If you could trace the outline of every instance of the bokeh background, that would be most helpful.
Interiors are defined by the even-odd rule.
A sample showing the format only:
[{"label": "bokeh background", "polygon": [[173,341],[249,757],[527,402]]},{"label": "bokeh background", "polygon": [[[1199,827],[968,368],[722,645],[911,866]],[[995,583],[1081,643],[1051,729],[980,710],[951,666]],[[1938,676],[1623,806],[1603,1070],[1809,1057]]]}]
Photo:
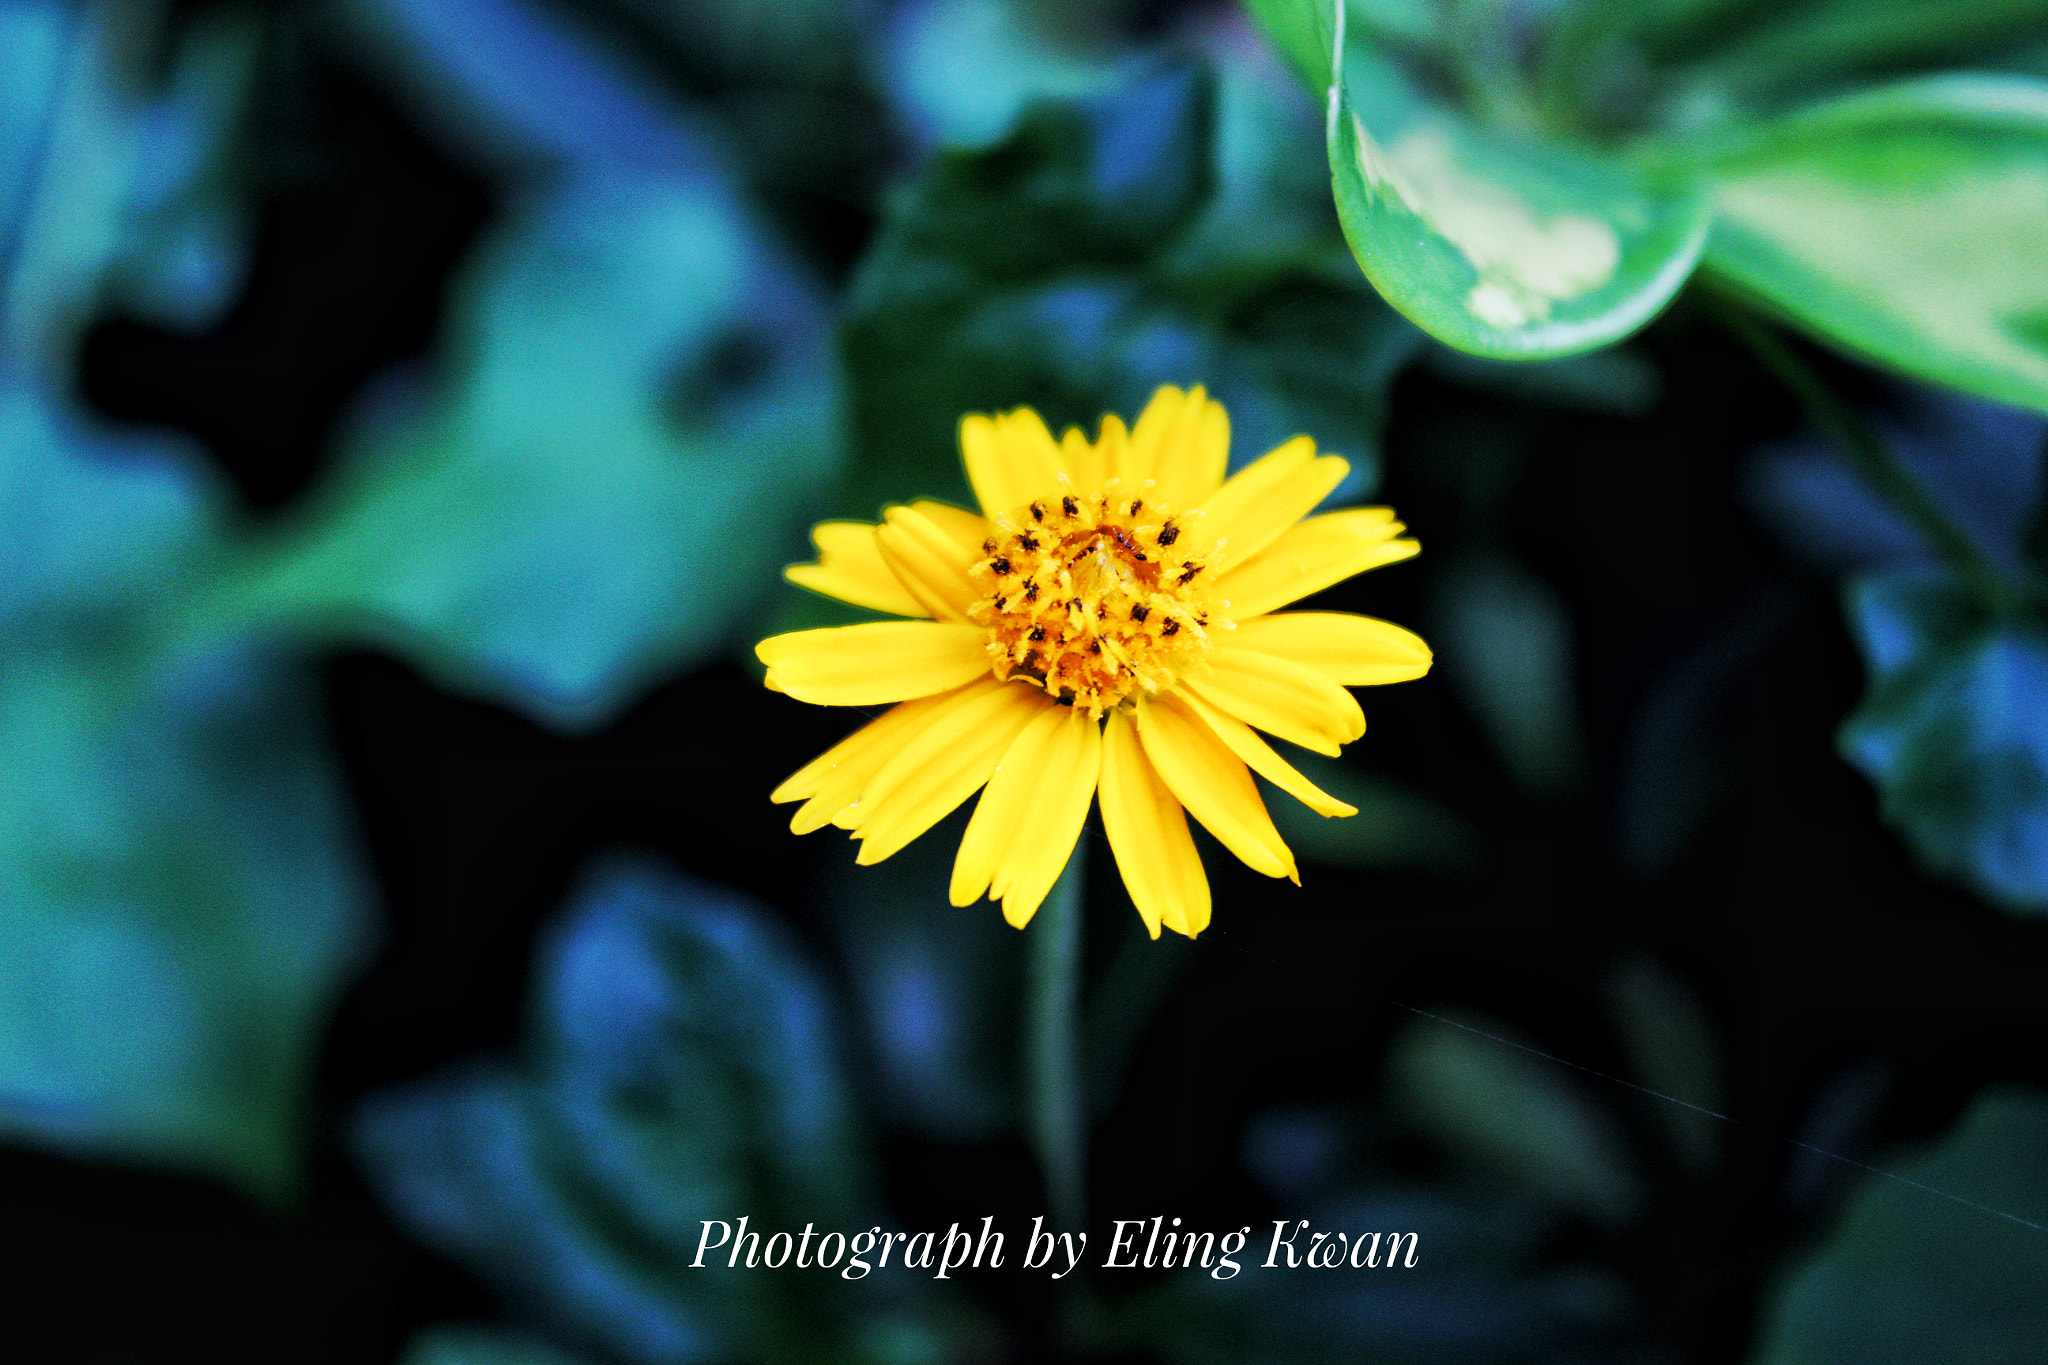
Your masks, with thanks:
[{"label": "bokeh background", "polygon": [[[1539,1362],[2038,1362],[2048,1351],[2048,825],[2048,653],[2033,605],[1940,653],[1953,607],[1924,535],[1850,466],[1702,287],[1619,346],[1528,364],[1479,359],[1425,337],[1370,287],[1338,231],[1318,97],[1235,4],[1133,0],[353,0],[302,4],[0,0],[0,1356],[20,1362],[292,1361],[432,1365],[685,1365],[716,1361]],[[1230,410],[1239,462],[1302,430],[1355,466],[1335,500],[1391,502],[1425,552],[1322,599],[1418,628],[1438,650],[1429,679],[1365,694],[1367,738],[1308,773],[1363,813],[1330,823],[1275,800],[1305,885],[1268,884],[1205,843],[1218,915],[1201,940],[1149,942],[1098,846],[1086,890],[1085,1035],[1095,1242],[1115,1217],[1420,1232],[1420,1268],[1382,1272],[840,1278],[685,1269],[702,1218],[924,1230],[990,1215],[1014,1233],[1045,1205],[1019,1116],[1022,936],[942,889],[963,814],[878,869],[827,833],[797,840],[765,794],[852,720],[763,691],[749,645],[771,631],[857,619],[778,580],[813,520],[925,495],[967,499],[951,441],[961,412],[1032,403],[1057,425],[1136,411],[1158,383],[1204,383]],[[1772,111],[1867,78],[1949,65],[2048,75],[2048,6],[1658,4],[1656,38],[1604,55],[1603,108]],[[2001,573],[2031,581],[2048,421],[1791,341]],[[1514,53],[1569,6],[1371,0],[1353,24],[1428,76],[1459,50]],[[1876,1176],[1827,1154],[1892,1170],[1990,1211]]]}]

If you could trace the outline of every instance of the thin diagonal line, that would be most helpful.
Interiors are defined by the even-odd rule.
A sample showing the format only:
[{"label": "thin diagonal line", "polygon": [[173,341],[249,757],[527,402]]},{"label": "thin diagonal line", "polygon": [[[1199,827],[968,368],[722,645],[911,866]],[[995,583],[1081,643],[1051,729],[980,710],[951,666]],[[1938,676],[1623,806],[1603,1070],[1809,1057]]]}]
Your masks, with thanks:
[{"label": "thin diagonal line", "polygon": [[[1745,1128],[1802,1150],[2039,1232],[2048,1233],[2047,1225],[1820,1147],[1533,1047],[1411,1005],[1376,992],[1376,997],[1401,1009],[1657,1099],[1693,1111],[1732,1126]],[[1292,965],[1228,942],[1218,946],[1290,970]],[[1198,942],[1215,943],[1223,931],[1212,930]]]}]

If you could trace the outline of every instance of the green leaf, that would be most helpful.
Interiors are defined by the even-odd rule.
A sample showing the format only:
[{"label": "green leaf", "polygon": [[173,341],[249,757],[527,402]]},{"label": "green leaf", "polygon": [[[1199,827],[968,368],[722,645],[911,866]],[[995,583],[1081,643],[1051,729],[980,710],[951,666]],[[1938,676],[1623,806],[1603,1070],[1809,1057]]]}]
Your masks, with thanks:
[{"label": "green leaf", "polygon": [[2048,411],[2048,228],[2048,83],[2016,77],[1955,75],[1925,79],[1851,97],[1783,121],[1715,167],[1714,201],[1719,216],[1708,264],[1718,276],[1827,341],[1908,373],[2033,410]]},{"label": "green leaf", "polygon": [[1878,786],[1883,817],[1904,833],[1927,866],[1970,883],[1992,900],[2017,911],[2048,913],[2048,708],[2048,630],[2035,620],[1995,620],[1966,587],[1937,569],[1898,569],[1867,575],[1850,585],[1847,611],[1871,676],[1867,697],[1844,724],[1838,741],[1844,756]]},{"label": "green leaf", "polygon": [[1646,1107],[1670,1136],[1679,1158],[1693,1171],[1704,1174],[1712,1169],[1724,1145],[1726,1125],[1713,1115],[1726,1108],[1726,1055],[1715,1020],[1695,991],[1655,956],[1640,952],[1624,958],[1606,975],[1606,996],[1616,1035],[1631,1063],[1633,1074],[1660,1097],[1642,1096]]},{"label": "green leaf", "polygon": [[1473,871],[1484,865],[1485,849],[1479,834],[1451,810],[1403,784],[1363,770],[1353,762],[1290,749],[1287,760],[1329,794],[1357,808],[1358,814],[1347,817],[1322,817],[1289,796],[1267,788],[1265,802],[1281,835],[1299,855],[1330,866],[1365,869],[1401,869],[1456,873]]},{"label": "green leaf", "polygon": [[298,1170],[298,1132],[313,1055],[327,1011],[366,944],[365,893],[309,676],[240,651],[214,649],[141,678],[107,658],[48,645],[0,661],[0,937],[0,1130],[77,1153],[200,1169],[272,1199],[288,1194]]},{"label": "green leaf", "polygon": [[615,859],[592,870],[542,952],[523,1056],[515,1063],[483,1062],[370,1099],[357,1120],[357,1145],[375,1187],[415,1235],[474,1268],[535,1319],[615,1360],[657,1365],[748,1359],[880,1361],[924,1329],[892,1305],[907,1287],[897,1273],[848,1280],[831,1271],[731,1267],[729,1245],[694,1265],[707,1220],[734,1224],[745,1214],[764,1243],[777,1231],[851,1234],[881,1223],[865,1185],[835,1018],[822,982],[797,947],[759,908],[728,892],[638,860]]},{"label": "green leaf", "polygon": [[749,626],[779,567],[800,552],[798,531],[837,459],[838,388],[818,305],[720,182],[591,176],[527,201],[467,272],[456,301],[451,364],[424,401],[359,425],[353,457],[292,523],[226,568],[204,615],[279,623],[312,638],[368,642],[406,654],[448,686],[502,700],[565,728],[600,724],[659,674],[704,663]]},{"label": "green leaf", "polygon": [[1335,5],[1329,0],[1244,0],[1246,10],[1295,72],[1313,91],[1322,92],[1329,88],[1334,35]]},{"label": "green leaf", "polygon": [[409,1340],[399,1365],[588,1365],[584,1357],[569,1355],[548,1343],[521,1333],[492,1327],[442,1325],[422,1331]]},{"label": "green leaf", "polygon": [[1422,100],[1384,60],[1353,45],[1347,52],[1343,80],[1329,117],[1328,158],[1339,216],[1353,252],[1373,285],[1394,307],[1440,341],[1464,351],[1497,359],[1537,359],[1588,350],[1620,340],[1648,322],[1686,282],[1705,244],[1708,222],[1705,197],[1686,185],[1665,186],[1621,161],[1560,143],[1498,133]]},{"label": "green leaf", "polygon": [[1512,1045],[1445,1023],[1421,1020],[1396,1041],[1388,1059],[1392,1081],[1410,1113],[1453,1149],[1563,1207],[1615,1225],[1629,1220],[1643,1195],[1624,1143],[1605,1115],[1581,1096],[1555,1065]]},{"label": "green leaf", "polygon": [[[2048,17],[2048,0],[1810,0],[1800,5],[1762,7],[1756,22],[1734,30],[1735,36],[1709,60],[1686,71],[1687,80],[1721,84],[1748,98],[1840,79],[1846,74],[1970,57],[1999,42],[2031,37]],[[1684,51],[1669,53],[1683,62]]]},{"label": "green leaf", "polygon": [[1922,1188],[1892,1180],[1870,1179],[1832,1238],[1785,1283],[1767,1313],[1753,1365],[1889,1365],[1900,1361],[2022,1365],[2048,1358],[2048,1242],[2037,1225],[2048,1222],[2048,1096],[2032,1089],[2002,1088],[1980,1093],[1956,1127],[1925,1157],[1891,1168]]},{"label": "green leaf", "polygon": [[844,328],[860,466],[841,503],[848,515],[872,516],[879,503],[924,494],[966,500],[955,437],[962,414],[1032,404],[1054,425],[1094,425],[1105,411],[1135,416],[1159,384],[1204,384],[1231,411],[1234,457],[1241,462],[1302,431],[1356,462],[1354,495],[1373,483],[1385,385],[1412,350],[1414,333],[1355,280],[1326,221],[1301,232],[1310,212],[1321,215],[1322,185],[1310,182],[1308,207],[1248,193],[1262,179],[1254,150],[1288,134],[1290,112],[1271,109],[1268,92],[1244,72],[1226,72],[1232,91],[1227,193],[1217,194],[1215,82],[1201,67],[1155,65],[1099,99],[1034,106],[1007,141],[990,150],[943,154],[898,203],[854,285]]},{"label": "green leaf", "polygon": [[1572,625],[1567,608],[1549,585],[1506,555],[1477,555],[1453,562],[1444,576],[1431,632],[1444,650],[1448,678],[1475,715],[1508,770],[1531,793],[1550,796],[1571,790],[1581,779],[1585,764],[1583,730],[1577,707]]}]

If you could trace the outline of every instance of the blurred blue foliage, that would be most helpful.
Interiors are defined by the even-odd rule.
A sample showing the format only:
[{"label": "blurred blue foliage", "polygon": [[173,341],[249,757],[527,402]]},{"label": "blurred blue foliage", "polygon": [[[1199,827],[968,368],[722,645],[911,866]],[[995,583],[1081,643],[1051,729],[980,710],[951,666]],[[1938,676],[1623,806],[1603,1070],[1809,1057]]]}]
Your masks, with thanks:
[{"label": "blurred blue foliage", "polygon": [[371,641],[418,660],[451,687],[492,697],[562,727],[591,727],[612,718],[656,677],[715,658],[742,632],[798,545],[797,529],[837,454],[836,392],[816,301],[746,226],[728,190],[709,176],[675,182],[594,174],[538,186],[481,250],[460,289],[449,357],[425,391],[367,413],[351,433],[349,459],[296,517],[229,566],[205,612],[282,624],[310,638]]},{"label": "blurred blue foliage", "polygon": [[[2030,609],[2000,614],[1940,563],[1917,529],[1825,447],[1804,441],[1762,452],[1751,471],[1752,496],[1801,554],[1822,568],[1849,574],[1845,610],[1869,673],[1869,691],[1839,733],[1840,750],[1877,786],[1884,818],[1903,832],[1926,864],[1973,886],[1998,904],[2027,913],[2048,910],[2048,629]],[[1887,424],[1886,435],[1903,464],[1997,570],[2020,584],[2033,572],[2025,534],[2040,504],[2048,420],[1976,399],[1916,390],[1901,417]]]},{"label": "blurred blue foliage", "polygon": [[1158,384],[1204,382],[1229,396],[1236,464],[1304,431],[1354,462],[1354,474],[1334,497],[1353,500],[1376,486],[1385,387],[1415,350],[1418,335],[1359,283],[1340,242],[1325,190],[1288,175],[1279,147],[1316,139],[1314,108],[1270,63],[1226,30],[1203,61],[1154,57],[1084,98],[1031,104],[994,148],[941,151],[895,204],[850,293],[844,327],[859,477],[841,500],[847,513],[870,516],[881,499],[919,492],[964,500],[953,436],[961,412],[1008,407],[1027,393],[1051,423],[1093,425],[1104,412],[1137,413]]},{"label": "blurred blue foliage", "polygon": [[490,696],[564,728],[602,724],[656,677],[716,658],[758,608],[839,458],[837,379],[820,299],[748,206],[705,132],[618,56],[553,12],[504,0],[448,6],[365,3],[347,9],[452,144],[513,181],[516,204],[458,280],[446,353],[430,379],[367,409],[344,439],[349,458],[287,528],[253,546],[225,571],[204,613],[281,622],[315,640],[366,640],[416,658],[450,686]]},{"label": "blurred blue foliage", "polygon": [[275,1199],[296,1180],[309,1069],[328,1012],[365,946],[364,883],[354,861],[349,821],[304,670],[230,646],[139,676],[97,658],[45,648],[0,664],[0,905],[0,1128],[82,1153],[195,1167],[224,1176]]},{"label": "blurred blue foliage", "polygon": [[930,145],[985,146],[999,139],[1032,100],[1080,97],[1113,80],[1119,61],[1132,55],[1104,32],[1070,22],[1083,7],[1036,6],[1025,0],[909,0],[895,8],[881,49],[888,82],[912,133]]},{"label": "blurred blue foliage", "polygon": [[364,887],[306,669],[228,629],[178,632],[165,626],[228,534],[220,489],[186,441],[110,431],[75,410],[65,373],[85,318],[123,282],[184,324],[210,317],[224,301],[234,258],[225,210],[198,213],[205,226],[177,230],[178,206],[202,202],[210,152],[231,120],[246,35],[221,26],[196,36],[180,57],[175,92],[152,113],[121,60],[138,42],[139,9],[20,3],[1,8],[0,186],[0,382],[0,614],[8,641],[0,670],[0,1128],[72,1151],[200,1168],[274,1199],[295,1182],[308,1071],[329,1008],[364,947]]},{"label": "blurred blue foliage", "polygon": [[894,1276],[848,1281],[824,1273],[794,1278],[727,1269],[718,1255],[691,1269],[703,1220],[751,1215],[758,1230],[859,1230],[873,1220],[833,1011],[815,971],[759,908],[730,893],[639,861],[615,860],[592,869],[540,958],[535,1004],[522,1059],[475,1066],[372,1099],[360,1117],[357,1142],[372,1177],[401,1219],[426,1240],[474,1266],[503,1291],[514,1311],[620,1360],[656,1365],[735,1358],[915,1359],[920,1330],[896,1313]]},{"label": "blurred blue foliage", "polygon": [[2028,619],[1990,618],[1972,592],[1938,569],[1898,569],[1862,576],[1850,590],[1850,619],[1871,675],[1871,690],[1841,732],[1842,752],[1878,786],[1886,818],[1902,828],[1928,865],[1966,879],[1999,904],[2034,913],[2048,912],[2048,628]]}]

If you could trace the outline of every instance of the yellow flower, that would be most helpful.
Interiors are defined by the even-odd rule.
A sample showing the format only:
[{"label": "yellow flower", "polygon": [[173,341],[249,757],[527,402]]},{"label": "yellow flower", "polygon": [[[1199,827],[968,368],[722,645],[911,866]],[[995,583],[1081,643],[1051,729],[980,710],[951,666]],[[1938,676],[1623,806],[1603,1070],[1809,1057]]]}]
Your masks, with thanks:
[{"label": "yellow flower", "polygon": [[1183,810],[1255,871],[1299,881],[1293,856],[1272,824],[1250,771],[1328,817],[1357,813],[1310,783],[1257,735],[1255,728],[1328,756],[1364,733],[1364,716],[1345,687],[1410,680],[1429,670],[1430,649],[1409,630],[1361,615],[1276,610],[1355,574],[1409,557],[1419,548],[1385,507],[1307,515],[1344,478],[1349,465],[1297,436],[1225,481],[1228,416],[1202,389],[1160,388],[1133,429],[1111,414],[1092,443],[1076,428],[1057,441],[1033,409],[963,419],[960,447],[982,515],[931,501],[887,508],[880,526],[834,521],[814,528],[819,561],[787,569],[790,581],[860,606],[912,619],[788,633],[758,644],[768,686],[806,702],[844,706],[898,704],[780,784],[771,799],[803,802],[791,825],[800,834],[834,823],[861,841],[859,864],[885,860],[984,787],[957,854],[950,890],[954,905],[998,897],[1010,924],[1025,925],[1060,876],[1095,799],[1126,888],[1153,938],[1165,926],[1192,938],[1210,922],[1210,892]]}]

